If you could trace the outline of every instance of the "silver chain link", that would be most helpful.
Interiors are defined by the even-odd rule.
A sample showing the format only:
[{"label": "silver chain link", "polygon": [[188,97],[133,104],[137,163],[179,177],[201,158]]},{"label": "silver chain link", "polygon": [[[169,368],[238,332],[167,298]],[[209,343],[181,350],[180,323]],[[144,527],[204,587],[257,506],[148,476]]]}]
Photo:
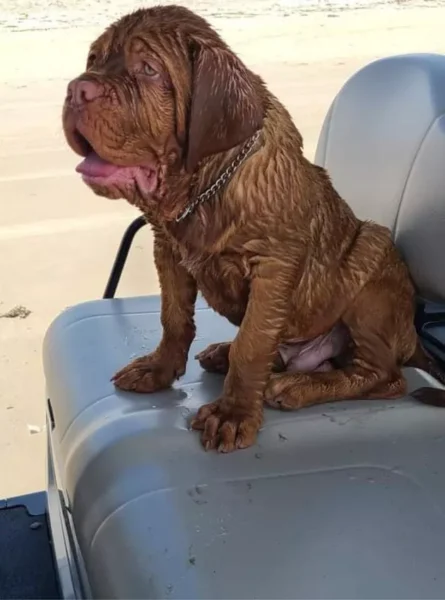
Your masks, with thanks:
[{"label": "silver chain link", "polygon": [[200,205],[215,195],[231,178],[239,166],[246,160],[260,136],[262,130],[259,130],[250,138],[242,148],[239,153],[234,159],[215,181],[215,182],[193,200],[177,218],[176,216],[176,222],[180,222],[190,214]]}]

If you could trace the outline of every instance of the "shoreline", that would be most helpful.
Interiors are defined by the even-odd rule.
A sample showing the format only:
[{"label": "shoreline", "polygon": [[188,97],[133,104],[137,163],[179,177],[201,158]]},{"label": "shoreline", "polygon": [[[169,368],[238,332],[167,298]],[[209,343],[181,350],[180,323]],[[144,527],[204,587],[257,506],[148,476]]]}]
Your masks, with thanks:
[{"label": "shoreline", "polygon": [[[412,9],[431,9],[445,7],[445,0],[250,0],[241,12],[238,0],[177,0],[164,0],[162,4],[180,4],[189,8],[204,17],[212,21],[223,19],[228,20],[271,18],[305,17],[309,15],[320,14],[335,18],[344,13],[371,10],[387,10],[406,11]],[[159,2],[112,0],[105,4],[104,0],[79,0],[72,3],[68,0],[52,0],[43,11],[37,0],[18,0],[13,10],[8,4],[11,0],[0,0],[0,34],[73,29],[106,26],[124,14],[145,7],[153,6]]]}]

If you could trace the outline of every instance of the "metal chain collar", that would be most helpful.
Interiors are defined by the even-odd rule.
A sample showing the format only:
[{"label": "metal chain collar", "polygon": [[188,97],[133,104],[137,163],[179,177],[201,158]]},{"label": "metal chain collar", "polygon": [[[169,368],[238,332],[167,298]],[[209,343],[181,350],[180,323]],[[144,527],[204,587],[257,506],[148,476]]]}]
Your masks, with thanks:
[{"label": "metal chain collar", "polygon": [[247,159],[260,136],[262,130],[259,130],[248,140],[234,159],[215,181],[213,184],[195,198],[176,219],[176,222],[180,222],[190,214],[200,205],[215,195],[232,177],[239,166]]}]

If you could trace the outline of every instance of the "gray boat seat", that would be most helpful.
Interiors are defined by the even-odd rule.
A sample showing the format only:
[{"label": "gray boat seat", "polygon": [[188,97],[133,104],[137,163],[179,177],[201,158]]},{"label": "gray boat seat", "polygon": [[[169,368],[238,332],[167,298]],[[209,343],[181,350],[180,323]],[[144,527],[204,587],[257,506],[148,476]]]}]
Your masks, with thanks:
[{"label": "gray boat seat", "polygon": [[414,54],[391,57],[375,61],[352,76],[335,98],[324,121],[314,161],[327,169],[336,188],[360,218],[373,220],[392,229],[395,242],[406,260],[421,295],[430,300],[445,302],[445,279],[441,257],[445,254],[445,56],[436,54]]},{"label": "gray boat seat", "polygon": [[[445,481],[443,461],[445,450],[445,411],[416,403],[413,399],[338,402],[287,414],[269,409],[255,447],[227,455],[203,451],[197,434],[188,429],[189,417],[204,403],[215,399],[221,391],[222,378],[204,373],[192,356],[213,342],[232,339],[236,330],[199,300],[197,306],[197,331],[185,376],[170,390],[150,395],[136,395],[116,390],[109,378],[134,357],[154,350],[161,337],[159,297],[96,300],[68,309],[53,322],[45,337],[43,355],[50,420],[49,440],[57,476],[73,531],[85,585],[92,598],[265,599],[396,599],[445,597]],[[445,289],[437,265],[420,268],[412,244],[419,243],[418,254],[427,262],[443,241],[430,239],[424,229],[428,221],[435,232],[442,213],[438,195],[444,171],[432,146],[443,159],[442,110],[445,105],[445,56],[397,57],[369,65],[349,81],[337,97],[324,128],[316,160],[327,165],[339,190],[361,215],[389,223],[415,271],[421,290],[442,301]],[[410,391],[424,385],[441,386],[421,370],[406,369]]]}]

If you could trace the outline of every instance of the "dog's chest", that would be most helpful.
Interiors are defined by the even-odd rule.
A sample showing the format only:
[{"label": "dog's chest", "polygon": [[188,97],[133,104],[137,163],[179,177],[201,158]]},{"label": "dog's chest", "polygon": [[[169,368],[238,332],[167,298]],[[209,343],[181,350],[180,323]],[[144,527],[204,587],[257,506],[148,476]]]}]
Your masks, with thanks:
[{"label": "dog's chest", "polygon": [[234,323],[239,324],[243,317],[247,304],[250,286],[250,282],[248,265],[241,255],[236,253],[204,254],[192,254],[181,248],[181,263],[194,278],[197,282],[198,288],[211,307]]}]

